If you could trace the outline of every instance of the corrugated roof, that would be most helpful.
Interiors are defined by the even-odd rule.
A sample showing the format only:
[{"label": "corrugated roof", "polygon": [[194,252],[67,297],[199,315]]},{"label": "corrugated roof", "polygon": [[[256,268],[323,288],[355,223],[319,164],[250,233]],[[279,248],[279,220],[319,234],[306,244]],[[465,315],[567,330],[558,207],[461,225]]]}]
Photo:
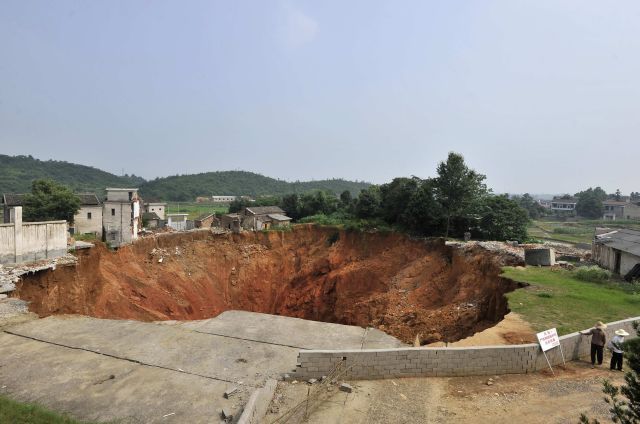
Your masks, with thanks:
[{"label": "corrugated roof", "polygon": [[629,229],[619,229],[607,233],[596,236],[596,243],[603,244],[609,247],[638,256],[640,256],[640,231]]},{"label": "corrugated roof", "polygon": [[603,201],[604,206],[605,205],[618,206],[622,206],[629,205],[630,203],[622,201],[608,200]]},{"label": "corrugated roof", "polygon": [[292,219],[282,214],[269,214],[268,217],[274,220],[279,221],[288,221]]},{"label": "corrugated roof", "polygon": [[263,206],[261,207],[247,207],[246,210],[247,211],[251,213],[256,215],[271,214],[284,214],[284,211],[280,208],[276,206]]},{"label": "corrugated roof", "polygon": [[24,194],[6,193],[4,194],[3,195],[3,203],[7,206],[22,206],[23,204],[23,200]]}]

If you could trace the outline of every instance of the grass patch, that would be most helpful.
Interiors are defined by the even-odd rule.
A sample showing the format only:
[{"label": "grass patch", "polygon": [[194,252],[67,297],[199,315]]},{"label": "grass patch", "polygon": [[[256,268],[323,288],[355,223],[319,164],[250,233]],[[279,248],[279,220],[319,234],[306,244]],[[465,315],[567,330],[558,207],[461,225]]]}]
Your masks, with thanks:
[{"label": "grass patch", "polygon": [[38,405],[30,403],[22,403],[0,396],[0,423],[25,424],[81,424],[81,422],[48,410]]},{"label": "grass patch", "polygon": [[517,281],[526,283],[530,285],[507,294],[510,309],[519,314],[538,332],[555,326],[562,335],[589,328],[597,321],[610,322],[640,315],[640,286],[629,283],[612,281],[595,283],[577,279],[576,271],[556,270],[540,267],[517,268],[505,266],[503,276]]},{"label": "grass patch", "polygon": [[180,202],[182,203],[168,203],[166,211],[167,214],[176,213],[188,213],[188,219],[192,220],[205,213],[216,213],[219,215],[228,213],[228,205],[221,205],[197,203]]},{"label": "grass patch", "polygon": [[541,219],[539,220],[531,221],[528,228],[528,235],[533,238],[552,240],[571,243],[591,243],[595,232],[595,227],[602,227],[619,228],[623,227],[636,229],[640,230],[640,221],[636,220],[620,220],[612,221],[579,219],[575,221],[565,222]]},{"label": "grass patch", "polygon": [[581,267],[575,270],[575,277],[580,280],[585,281],[599,283],[609,281],[611,277],[611,272],[607,270],[601,268],[597,266],[589,266],[587,267]]}]

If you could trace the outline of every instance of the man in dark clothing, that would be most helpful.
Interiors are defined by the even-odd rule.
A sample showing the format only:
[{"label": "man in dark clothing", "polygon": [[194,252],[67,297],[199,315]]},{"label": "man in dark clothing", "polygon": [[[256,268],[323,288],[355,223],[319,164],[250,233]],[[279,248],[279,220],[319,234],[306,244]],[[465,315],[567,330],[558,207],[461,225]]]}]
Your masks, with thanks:
[{"label": "man in dark clothing", "polygon": [[594,368],[596,361],[597,356],[598,365],[602,365],[603,361],[603,351],[606,341],[606,336],[604,330],[606,329],[606,325],[599,321],[594,327],[589,330],[585,331],[580,331],[581,335],[592,335],[591,344],[591,358],[592,368]]}]

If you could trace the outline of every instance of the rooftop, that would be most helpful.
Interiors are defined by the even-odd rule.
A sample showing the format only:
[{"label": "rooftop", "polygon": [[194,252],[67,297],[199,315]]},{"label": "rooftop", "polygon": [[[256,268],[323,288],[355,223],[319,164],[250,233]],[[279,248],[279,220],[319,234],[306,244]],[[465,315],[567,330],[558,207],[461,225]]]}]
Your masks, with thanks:
[{"label": "rooftop", "polygon": [[282,209],[277,206],[263,206],[261,207],[249,207],[245,208],[248,212],[255,215],[270,214],[283,214],[284,216],[285,212]]},{"label": "rooftop", "polygon": [[640,256],[640,231],[625,228],[616,230],[596,236],[595,243],[604,244],[615,249],[638,256]]}]

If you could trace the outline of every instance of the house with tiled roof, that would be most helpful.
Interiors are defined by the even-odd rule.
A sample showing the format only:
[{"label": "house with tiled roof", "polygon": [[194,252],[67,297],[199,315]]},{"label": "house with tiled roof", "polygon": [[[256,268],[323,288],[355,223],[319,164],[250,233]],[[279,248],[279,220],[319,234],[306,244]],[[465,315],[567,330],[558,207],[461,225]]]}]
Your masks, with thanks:
[{"label": "house with tiled roof", "polygon": [[71,227],[73,230],[74,234],[95,234],[98,239],[102,239],[103,229],[103,207],[102,203],[98,198],[95,193],[77,193],[76,195],[80,200],[81,205],[79,210],[74,216],[74,221]]}]

